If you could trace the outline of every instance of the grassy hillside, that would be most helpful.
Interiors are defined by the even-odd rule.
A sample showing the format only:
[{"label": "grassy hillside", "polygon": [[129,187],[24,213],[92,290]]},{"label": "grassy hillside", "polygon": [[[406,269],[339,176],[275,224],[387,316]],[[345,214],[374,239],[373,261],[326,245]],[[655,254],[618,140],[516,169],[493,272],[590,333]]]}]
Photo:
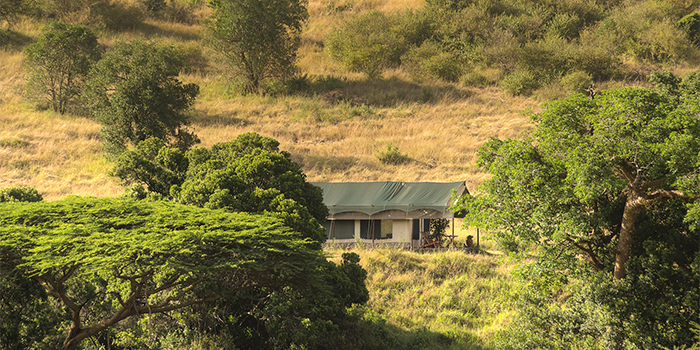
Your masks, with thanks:
[{"label": "grassy hillside", "polygon": [[[538,108],[540,102],[536,98],[508,97],[497,87],[472,88],[435,81],[421,84],[411,81],[402,70],[388,71],[381,80],[370,81],[357,74],[347,73],[328,59],[322,51],[320,41],[340,16],[325,11],[332,1],[310,1],[309,6],[311,17],[304,35],[299,60],[300,69],[315,80],[312,94],[284,96],[241,96],[233,94],[227,85],[223,68],[216,66],[212,53],[200,43],[201,26],[148,19],[136,29],[118,32],[103,30],[98,33],[101,44],[109,47],[117,40],[144,37],[175,45],[190,54],[197,65],[181,77],[185,82],[199,83],[202,92],[191,112],[193,128],[206,148],[217,142],[228,141],[243,132],[254,131],[277,139],[303,167],[310,181],[371,181],[375,180],[440,181],[466,180],[471,189],[483,176],[474,164],[474,150],[490,137],[512,137],[529,128],[528,119],[521,114],[527,108]],[[107,174],[111,164],[102,157],[98,123],[88,118],[38,111],[23,95],[24,73],[22,47],[37,39],[44,22],[25,17],[13,26],[13,33],[0,49],[0,187],[25,185],[37,187],[49,201],[71,194],[107,196],[117,196],[123,190]],[[391,143],[411,158],[410,162],[399,166],[383,165],[374,155]],[[354,11],[373,9],[392,11],[420,6],[418,1],[382,3],[384,2],[356,2]],[[326,98],[325,91],[338,86],[347,92],[346,100],[336,101]],[[196,12],[197,19],[206,16],[206,6]]]},{"label": "grassy hillside", "polygon": [[[324,50],[324,40],[332,30],[348,19],[373,10],[396,14],[425,7],[425,1],[321,0],[308,2],[310,17],[303,35],[298,63],[301,73],[307,75],[310,86],[309,93],[271,96],[241,96],[234,93],[227,82],[227,69],[219,64],[214,52],[202,43],[203,28],[199,23],[211,12],[202,1],[171,1],[166,13],[157,18],[145,16],[138,0],[112,0],[111,13],[89,23],[96,29],[101,44],[108,50],[116,40],[144,38],[173,45],[185,53],[192,66],[180,79],[200,85],[201,93],[190,113],[194,130],[205,147],[232,139],[240,133],[252,131],[277,139],[302,167],[311,181],[446,181],[465,180],[471,190],[486,176],[475,166],[474,151],[490,137],[516,137],[532,127],[524,113],[528,109],[538,111],[546,101],[563,96],[567,92],[557,81],[545,85],[528,97],[507,95],[496,82],[506,71],[488,64],[471,67],[473,73],[491,80],[490,84],[453,83],[427,78],[416,80],[403,68],[389,69],[378,80],[369,80],[361,74],[348,72],[331,60]],[[4,22],[0,50],[0,187],[24,185],[37,187],[49,201],[69,194],[111,196],[119,195],[123,191],[108,175],[111,164],[103,158],[99,136],[99,125],[92,119],[37,110],[23,95],[25,78],[22,48],[37,39],[47,20],[19,16],[8,32]],[[681,74],[698,66],[677,60],[662,64],[651,64],[623,58],[625,75],[616,80],[598,82],[598,88],[644,82],[644,73],[654,69],[666,68]],[[410,158],[410,162],[398,166],[381,164],[375,155],[390,144]],[[671,13],[670,9],[693,10],[684,5],[645,3],[651,13]],[[46,15],[81,22],[88,18],[84,11],[66,14],[59,9]],[[327,96],[327,91],[341,87],[347,94],[340,100]],[[632,6],[635,0],[622,3]]]}]

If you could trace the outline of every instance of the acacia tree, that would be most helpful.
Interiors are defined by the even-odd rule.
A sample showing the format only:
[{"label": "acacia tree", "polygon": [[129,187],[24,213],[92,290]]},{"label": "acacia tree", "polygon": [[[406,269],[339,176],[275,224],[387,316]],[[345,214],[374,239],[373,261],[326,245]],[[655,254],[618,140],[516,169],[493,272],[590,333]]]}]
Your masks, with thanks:
[{"label": "acacia tree", "polygon": [[213,46],[225,59],[227,64],[234,70],[234,75],[243,80],[243,89],[245,93],[257,93],[262,83],[267,79],[288,77],[296,72],[294,63],[300,43],[300,36],[304,23],[309,18],[305,0],[214,0],[209,3],[213,10],[212,19],[208,24]]},{"label": "acacia tree", "polygon": [[181,55],[171,46],[162,46],[141,41],[128,42],[118,42],[112,51],[96,64],[89,77],[87,84],[87,98],[91,113],[103,124],[102,135],[108,153],[117,155],[124,151],[128,145],[135,145],[142,141],[152,137],[159,138],[176,148],[187,149],[199,141],[195,134],[187,130],[189,120],[185,113],[193,104],[200,88],[194,83],[183,84],[177,77],[186,64]]},{"label": "acacia tree", "polygon": [[[661,344],[661,339],[680,339],[688,334],[688,320],[698,321],[697,293],[700,261],[697,220],[696,216],[700,191],[700,75],[697,71],[681,81],[671,76],[657,76],[658,89],[638,88],[623,88],[605,91],[593,99],[579,94],[548,104],[544,112],[533,115],[537,130],[520,140],[491,140],[478,150],[478,163],[494,176],[480,186],[481,195],[469,198],[454,208],[468,211],[467,223],[493,229],[505,247],[537,246],[539,276],[562,280],[578,271],[599,271],[613,280],[609,285],[596,279],[598,285],[606,285],[608,297],[598,297],[597,302],[607,302],[631,338],[642,339],[652,336]],[[647,314],[648,305],[662,305],[663,313]],[[661,285],[649,285],[649,278],[657,279]],[[582,270],[580,257],[589,267]],[[622,337],[613,342],[620,346]]]},{"label": "acacia tree", "polygon": [[64,200],[48,203],[3,203],[0,221],[0,257],[2,261],[38,281],[67,311],[70,326],[63,343],[63,349],[74,349],[84,340],[132,316],[168,312],[199,304],[213,302],[227,293],[264,287],[273,290],[290,286],[316,283],[312,271],[326,260],[321,253],[307,248],[306,239],[286,227],[278,219],[241,213],[235,214],[163,202],[70,197]]},{"label": "acacia tree", "polygon": [[54,111],[63,114],[67,111],[70,102],[74,100],[81,94],[86,77],[90,69],[99,59],[101,55],[97,38],[88,27],[81,25],[74,25],[57,22],[49,23],[43,30],[42,34],[37,42],[28,46],[25,50],[26,59],[29,70],[28,90],[33,94],[48,102]]}]

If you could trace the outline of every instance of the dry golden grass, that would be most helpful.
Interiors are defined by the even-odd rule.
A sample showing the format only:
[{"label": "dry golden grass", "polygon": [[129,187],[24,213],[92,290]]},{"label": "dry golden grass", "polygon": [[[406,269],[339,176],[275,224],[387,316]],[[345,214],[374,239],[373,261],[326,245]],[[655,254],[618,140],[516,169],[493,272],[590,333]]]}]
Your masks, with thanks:
[{"label": "dry golden grass", "polygon": [[[515,137],[532,127],[522,112],[528,108],[540,108],[535,98],[508,97],[498,88],[477,89],[437,82],[415,83],[400,70],[386,72],[381,80],[370,81],[358,74],[347,73],[328,60],[322,49],[322,41],[332,26],[344,17],[366,10],[398,11],[420,7],[424,2],[412,0],[385,2],[373,0],[348,1],[353,10],[329,14],[329,5],[339,6],[345,3],[324,0],[309,2],[310,19],[299,56],[299,67],[312,79],[332,76],[348,94],[344,100],[335,101],[327,99],[323,87],[314,88],[315,93],[286,96],[240,96],[232,95],[211,51],[200,43],[201,26],[148,20],[136,30],[123,32],[98,31],[100,43],[108,47],[118,40],[147,39],[175,45],[185,52],[194,67],[181,79],[201,85],[201,93],[191,112],[194,130],[202,141],[203,147],[231,140],[242,132],[255,132],[277,139],[302,167],[310,181],[466,181],[471,190],[486,177],[475,165],[474,151],[490,137]],[[102,156],[99,138],[99,125],[93,120],[35,110],[21,95],[24,78],[21,48],[0,48],[0,174],[0,186],[34,185],[49,201],[69,194],[116,196],[123,190],[107,175],[111,166]],[[412,160],[397,166],[381,164],[375,154],[391,143]],[[14,27],[28,42],[38,37],[43,23],[26,20]],[[206,15],[207,10],[204,6],[197,15]]]}]

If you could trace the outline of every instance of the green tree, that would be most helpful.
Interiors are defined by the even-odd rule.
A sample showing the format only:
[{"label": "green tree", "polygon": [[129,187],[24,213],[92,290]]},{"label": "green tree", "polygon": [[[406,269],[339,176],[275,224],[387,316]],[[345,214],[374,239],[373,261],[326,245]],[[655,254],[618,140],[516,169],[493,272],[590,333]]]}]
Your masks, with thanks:
[{"label": "green tree", "polygon": [[[281,218],[285,224],[308,239],[307,247],[319,250],[325,238],[324,230],[319,223],[326,218],[327,212],[320,189],[306,182],[305,177],[298,165],[292,162],[288,153],[280,150],[276,140],[253,133],[239,135],[234,141],[214,145],[209,149],[199,148],[183,153],[176,149],[167,147],[162,141],[151,139],[141,143],[133,150],[123,153],[117,160],[113,173],[126,184],[134,184],[130,194],[143,198],[149,196],[205,207],[265,214]],[[198,308],[187,319],[188,327],[195,330],[212,332],[233,342],[238,348],[326,348],[342,343],[346,335],[343,326],[349,322],[346,308],[353,304],[364,303],[370,298],[365,285],[366,273],[359,264],[359,256],[347,254],[339,265],[330,262],[316,266],[313,274],[321,283],[298,285],[276,291],[265,288],[236,293],[216,303],[214,309]]]},{"label": "green tree", "polygon": [[[52,312],[51,305],[46,292],[42,286],[36,281],[19,272],[13,265],[7,263],[0,257],[0,310],[0,344],[4,344],[2,348],[13,349],[46,348],[56,347],[60,331],[60,325],[62,321],[58,315]],[[29,187],[0,188],[0,203],[9,202],[36,202],[41,201],[42,197],[35,188]]]},{"label": "green tree", "polygon": [[282,217],[286,224],[312,239],[318,248],[325,239],[325,234],[319,223],[326,218],[327,212],[320,189],[308,183],[300,167],[292,161],[289,153],[279,150],[279,141],[253,133],[246,133],[238,136],[234,141],[216,144],[210,149],[200,148],[183,153],[176,149],[168,147],[161,141],[149,140],[141,143],[133,150],[125,152],[118,158],[112,174],[120,178],[125,185],[135,184],[137,189],[134,193],[142,198],[150,192],[176,202],[210,208],[216,208],[253,213],[267,213]]},{"label": "green tree", "polygon": [[340,63],[347,69],[351,71],[364,73],[371,78],[376,78],[385,69],[398,66],[401,62],[400,57],[407,51],[408,47],[404,38],[398,34],[394,28],[396,20],[390,16],[378,11],[372,11],[349,20],[333,31],[326,39],[326,49],[331,58]]},{"label": "green tree", "polygon": [[189,120],[185,112],[192,106],[200,88],[194,83],[184,84],[176,78],[185,65],[182,55],[172,46],[162,46],[141,41],[128,42],[120,42],[96,64],[89,77],[86,89],[90,111],[102,124],[102,137],[109,154],[118,155],[130,146],[152,137],[161,139],[173,147],[185,150],[200,141],[195,134],[187,130]]},{"label": "green tree", "polygon": [[295,73],[296,69],[294,64],[300,43],[300,35],[308,15],[305,0],[214,0],[209,3],[213,11],[212,18],[208,25],[213,47],[224,57],[226,62],[233,70],[234,76],[242,80],[244,93],[257,93],[265,80],[272,78],[278,79],[288,77]]},{"label": "green tree", "polygon": [[[699,319],[697,292],[700,280],[697,218],[692,215],[698,206],[700,153],[700,96],[697,89],[698,76],[697,71],[682,81],[678,89],[623,88],[605,91],[594,99],[578,94],[547,105],[546,110],[532,117],[538,128],[521,140],[489,140],[478,152],[478,164],[494,175],[480,187],[482,195],[471,197],[456,208],[468,210],[468,222],[493,228],[504,246],[517,249],[531,245],[537,247],[539,260],[534,279],[558,280],[560,284],[577,271],[597,271],[607,275],[610,282],[605,285],[598,280],[597,301],[606,304],[625,331],[612,342],[619,345],[625,337],[641,344],[649,337],[670,342],[689,334],[687,321]],[[650,305],[658,305],[663,312],[645,313]],[[670,82],[674,79],[659,79]]]},{"label": "green tree", "polygon": [[49,23],[43,30],[42,34],[37,42],[28,46],[25,50],[26,59],[29,70],[28,88],[31,94],[48,103],[54,111],[63,114],[67,111],[69,104],[81,94],[86,77],[91,68],[100,58],[100,48],[96,36],[86,26],[66,24],[58,22]]},{"label": "green tree", "polygon": [[63,349],[74,349],[84,340],[132,316],[169,312],[198,304],[212,302],[228,293],[262,287],[274,290],[299,284],[314,284],[313,269],[325,260],[320,251],[307,249],[306,239],[284,226],[279,219],[240,213],[235,214],[159,201],[153,202],[124,199],[69,198],[51,203],[3,203],[0,221],[0,259],[39,282],[58,301],[70,320],[70,327],[63,343]]}]

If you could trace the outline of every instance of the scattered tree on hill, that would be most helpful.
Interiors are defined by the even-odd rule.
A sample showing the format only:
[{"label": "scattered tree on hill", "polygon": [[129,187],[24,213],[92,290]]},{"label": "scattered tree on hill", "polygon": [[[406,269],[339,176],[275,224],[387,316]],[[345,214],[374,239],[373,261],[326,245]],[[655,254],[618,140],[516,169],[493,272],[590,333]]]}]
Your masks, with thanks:
[{"label": "scattered tree on hill", "polygon": [[225,59],[227,64],[233,69],[235,77],[242,80],[244,93],[257,93],[265,80],[285,78],[294,74],[296,70],[294,64],[300,43],[300,36],[303,25],[308,18],[307,2],[302,0],[214,0],[209,2],[213,10],[212,19],[208,24],[213,46]]},{"label": "scattered tree on hill", "polygon": [[39,40],[25,49],[26,58],[29,71],[28,88],[29,92],[44,103],[48,103],[54,111],[63,114],[67,111],[69,104],[81,94],[86,76],[91,68],[100,58],[100,47],[97,41],[97,37],[86,26],[66,24],[58,22],[52,22],[45,27]]},{"label": "scattered tree on hill", "polygon": [[377,78],[386,68],[397,67],[400,63],[400,57],[406,51],[407,47],[405,38],[399,35],[392,30],[395,25],[395,19],[388,15],[378,11],[372,11],[359,16],[344,23],[329,35],[325,43],[327,51],[331,58],[339,62],[347,69],[354,72],[361,72],[372,78]]},{"label": "scattered tree on hill", "polygon": [[[540,257],[533,274],[554,284],[567,280],[565,275],[553,273],[565,271],[569,274],[599,272],[608,276],[609,283],[602,283],[598,275],[595,285],[607,288],[608,297],[599,297],[597,302],[606,303],[621,325],[613,343],[619,345],[625,339],[643,347],[649,336],[660,344],[675,345],[692,340],[687,321],[699,321],[700,254],[696,213],[700,196],[700,72],[695,72],[678,84],[667,76],[655,81],[666,83],[656,89],[626,88],[605,91],[594,98],[578,94],[547,105],[546,110],[532,117],[538,128],[523,140],[489,140],[478,152],[480,165],[494,175],[480,187],[483,195],[472,197],[457,207],[469,211],[468,221],[495,230],[502,244],[515,249],[530,245],[537,246]],[[581,269],[579,257],[586,261],[588,269]],[[655,304],[661,312],[648,312]]]},{"label": "scattered tree on hill", "polygon": [[195,134],[187,130],[189,121],[185,113],[193,104],[200,88],[194,83],[184,84],[176,78],[186,64],[181,56],[172,46],[162,46],[141,41],[135,41],[130,43],[120,42],[96,64],[89,77],[87,84],[87,95],[90,111],[103,124],[102,135],[108,154],[117,155],[124,151],[128,145],[133,145],[152,137],[163,139],[168,145],[185,150],[200,141]]},{"label": "scattered tree on hill", "polygon": [[3,216],[0,221],[0,260],[41,283],[48,293],[56,298],[67,312],[71,324],[62,345],[63,349],[75,349],[84,340],[132,316],[169,312],[198,304],[212,302],[231,292],[265,288],[272,291],[294,286],[321,283],[313,272],[325,259],[319,251],[309,249],[304,238],[288,228],[278,219],[241,213],[235,214],[163,202],[138,201],[125,199],[98,199],[72,197],[61,201],[46,203],[2,203]]}]

